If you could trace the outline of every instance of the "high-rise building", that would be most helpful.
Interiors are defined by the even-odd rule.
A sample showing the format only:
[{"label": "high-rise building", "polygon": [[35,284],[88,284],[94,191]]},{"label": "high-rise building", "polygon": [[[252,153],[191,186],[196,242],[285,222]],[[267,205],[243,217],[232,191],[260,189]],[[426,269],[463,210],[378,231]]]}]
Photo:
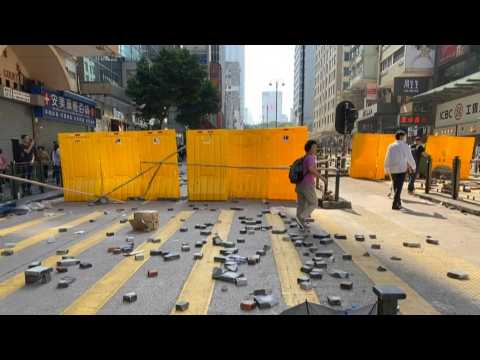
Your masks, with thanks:
[{"label": "high-rise building", "polygon": [[224,110],[225,126],[227,128],[234,129],[238,129],[242,127],[243,121],[241,118],[241,91],[240,87],[241,81],[241,73],[240,64],[237,62],[224,62],[224,74],[225,82],[224,86],[225,90],[225,106]]},{"label": "high-rise building", "polygon": [[239,63],[240,73],[240,102],[241,106],[240,115],[240,121],[244,122],[244,112],[245,90],[245,45],[222,45],[220,55],[221,62],[235,62]]},{"label": "high-rise building", "polygon": [[314,91],[315,69],[315,45],[297,45],[295,49],[294,88],[294,102],[293,109],[290,120],[299,124],[303,124],[308,127],[311,132],[313,129],[313,109]]},{"label": "high-rise building", "polygon": [[277,113],[277,121],[281,121],[282,117],[282,92],[279,90],[277,96],[275,91],[263,91],[262,94],[262,123],[275,122]]},{"label": "high-rise building", "polygon": [[344,56],[344,45],[316,45],[315,54],[314,110],[314,124],[312,133],[312,137],[318,139],[335,135],[335,117],[336,107],[341,99],[343,90]]}]

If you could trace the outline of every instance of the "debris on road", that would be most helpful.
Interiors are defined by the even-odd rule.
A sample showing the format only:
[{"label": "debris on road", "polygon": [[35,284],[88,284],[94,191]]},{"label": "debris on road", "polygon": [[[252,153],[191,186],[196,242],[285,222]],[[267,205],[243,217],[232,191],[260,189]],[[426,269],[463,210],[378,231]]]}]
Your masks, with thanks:
[{"label": "debris on road", "polygon": [[256,302],[253,300],[243,300],[240,304],[240,306],[241,310],[246,311],[250,311],[256,308]]},{"label": "debris on road", "polygon": [[378,250],[380,250],[381,249],[381,245],[379,244],[372,244],[371,247],[371,249]]},{"label": "debris on road", "polygon": [[328,296],[327,299],[329,305],[332,306],[341,306],[341,298],[337,296]]},{"label": "debris on road", "polygon": [[420,243],[408,242],[403,242],[403,246],[405,247],[412,248],[420,248],[421,246],[421,244]]},{"label": "debris on road", "polygon": [[51,273],[54,269],[50,267],[39,266],[37,267],[31,268],[25,271],[24,276],[25,274],[25,282],[27,285],[32,284],[39,282],[43,284],[47,283],[51,281]]},{"label": "debris on road", "polygon": [[353,286],[353,282],[341,282],[340,284],[340,288],[343,290],[352,290]]},{"label": "debris on road", "polygon": [[360,235],[356,234],[354,237],[356,241],[363,242],[365,241],[365,239],[364,235]]},{"label": "debris on road", "polygon": [[439,245],[439,241],[438,240],[430,239],[432,238],[427,238],[426,241],[428,244],[435,245]]},{"label": "debris on road", "polygon": [[68,288],[70,284],[71,284],[77,280],[73,277],[67,276],[66,277],[62,277],[57,285],[57,288],[61,289]]},{"label": "debris on road", "polygon": [[450,278],[458,280],[469,280],[469,274],[465,272],[461,271],[451,271],[447,273],[447,276]]},{"label": "debris on road", "polygon": [[135,292],[131,292],[126,294],[123,296],[123,302],[129,303],[133,303],[133,302],[137,301],[137,294]]},{"label": "debris on road", "polygon": [[93,267],[94,266],[90,263],[86,262],[82,262],[79,264],[79,268],[82,269],[88,269]]},{"label": "debris on road", "polygon": [[155,210],[145,210],[139,211],[134,212],[134,218],[129,220],[133,230],[138,231],[148,232],[157,230],[159,227],[159,212]]},{"label": "debris on road", "polygon": [[149,278],[153,278],[158,276],[158,271],[156,270],[148,270],[147,273],[147,277]]}]

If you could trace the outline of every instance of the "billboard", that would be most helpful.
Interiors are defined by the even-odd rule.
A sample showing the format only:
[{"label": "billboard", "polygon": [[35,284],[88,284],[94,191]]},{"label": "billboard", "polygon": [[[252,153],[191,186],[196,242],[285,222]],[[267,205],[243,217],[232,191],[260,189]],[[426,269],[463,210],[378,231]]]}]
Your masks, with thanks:
[{"label": "billboard", "polygon": [[440,66],[445,64],[456,59],[457,58],[462,56],[468,53],[470,49],[469,45],[438,45],[438,65]]},{"label": "billboard", "polygon": [[435,49],[436,45],[405,45],[406,49],[406,53],[405,58],[406,62],[405,66],[406,72],[415,72],[427,70],[432,70],[434,66],[435,56]]},{"label": "billboard", "polygon": [[428,86],[428,77],[396,77],[394,80],[394,96],[415,96],[422,93],[426,91]]},{"label": "billboard", "polygon": [[475,122],[478,121],[479,115],[480,94],[477,94],[437,105],[436,120],[436,126],[437,128],[441,127]]}]

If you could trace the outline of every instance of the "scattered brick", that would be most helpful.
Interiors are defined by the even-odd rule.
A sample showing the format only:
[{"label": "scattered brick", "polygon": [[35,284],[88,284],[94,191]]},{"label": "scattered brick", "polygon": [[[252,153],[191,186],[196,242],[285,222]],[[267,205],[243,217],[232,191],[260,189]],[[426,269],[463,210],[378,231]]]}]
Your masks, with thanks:
[{"label": "scattered brick", "polygon": [[10,256],[14,254],[14,251],[10,249],[5,249],[7,250],[3,250],[1,253],[2,256]]},{"label": "scattered brick", "polygon": [[247,286],[248,284],[247,278],[245,277],[240,277],[236,279],[236,286],[239,287]]},{"label": "scattered brick", "polygon": [[310,278],[306,276],[301,276],[297,278],[297,283],[300,284],[300,283],[310,281]]},{"label": "scattered brick", "polygon": [[335,234],[334,237],[335,239],[340,240],[347,240],[347,236],[343,234]]},{"label": "scattered brick", "polygon": [[241,310],[246,311],[250,311],[256,308],[256,302],[253,300],[243,300],[240,304],[240,306]]},{"label": "scattered brick", "polygon": [[149,278],[153,278],[158,276],[158,271],[156,270],[148,270],[147,273],[147,277]]},{"label": "scattered brick", "polygon": [[379,244],[372,244],[371,247],[371,249],[377,250],[381,249],[381,245]]},{"label": "scattered brick", "polygon": [[341,306],[341,298],[337,296],[328,296],[327,299],[329,305],[332,306]]},{"label": "scattered brick", "polygon": [[355,235],[354,237],[356,241],[363,242],[365,241],[365,239],[364,235]]},{"label": "scattered brick", "polygon": [[164,254],[163,257],[164,261],[171,261],[175,260],[180,259],[180,254],[176,253],[167,253],[169,254]]},{"label": "scattered brick", "polygon": [[402,259],[400,257],[392,256],[390,259],[394,261],[401,261]]},{"label": "scattered brick", "polygon": [[319,269],[313,269],[309,274],[310,278],[313,279],[322,279],[323,275],[322,271]]},{"label": "scattered brick", "polygon": [[308,282],[301,282],[299,285],[302,290],[307,291],[311,290],[313,289],[313,285],[311,281],[306,281]]},{"label": "scattered brick", "polygon": [[59,228],[59,233],[64,233],[68,231],[68,229],[66,228]]},{"label": "scattered brick", "polygon": [[91,263],[87,262],[82,262],[79,264],[79,268],[82,269],[88,269],[93,267],[93,265]]},{"label": "scattered brick", "polygon": [[184,252],[189,252],[190,250],[190,246],[186,245],[182,245],[184,246],[181,246],[181,251]]},{"label": "scattered brick", "polygon": [[460,280],[469,280],[469,274],[462,271],[451,271],[447,273],[447,276],[450,278]]},{"label": "scattered brick", "polygon": [[123,302],[129,303],[133,303],[133,302],[137,301],[137,294],[135,292],[131,292],[126,294],[123,296]]},{"label": "scattered brick", "polygon": [[195,253],[194,256],[194,260],[199,260],[203,258],[203,253],[199,252],[200,253]]},{"label": "scattered brick", "polygon": [[386,268],[380,265],[380,266],[377,267],[377,271],[382,272],[386,272],[387,270]]},{"label": "scattered brick", "polygon": [[432,239],[428,238],[427,237],[426,241],[428,244],[435,245],[439,245],[439,241],[437,240]]},{"label": "scattered brick", "polygon": [[352,290],[353,288],[353,282],[341,282],[340,285],[340,289],[345,290]]},{"label": "scattered brick", "polygon": [[347,261],[351,261],[352,259],[352,255],[348,254],[343,254],[342,257],[343,260]]},{"label": "scattered brick", "polygon": [[57,285],[57,288],[61,289],[68,288],[70,284],[72,284],[76,279],[73,277],[68,276],[61,278],[61,279]]},{"label": "scattered brick", "polygon": [[272,234],[283,234],[287,233],[287,230],[286,229],[280,230],[282,229],[273,229],[272,232]]},{"label": "scattered brick", "polygon": [[334,278],[344,279],[349,278],[349,273],[341,270],[334,270],[330,272],[330,276],[332,276]]},{"label": "scattered brick", "polygon": [[420,243],[406,242],[404,242],[403,245],[404,247],[413,248],[419,248],[421,247]]}]

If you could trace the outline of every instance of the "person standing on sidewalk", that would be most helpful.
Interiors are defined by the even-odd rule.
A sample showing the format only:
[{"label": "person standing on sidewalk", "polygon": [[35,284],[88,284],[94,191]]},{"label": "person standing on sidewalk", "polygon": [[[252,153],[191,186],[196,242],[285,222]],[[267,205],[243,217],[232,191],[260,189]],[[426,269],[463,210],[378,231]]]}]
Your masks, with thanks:
[{"label": "person standing on sidewalk", "polygon": [[[3,154],[3,149],[0,149],[0,173],[5,174],[6,174],[6,170],[8,166],[8,162],[6,157],[4,153]],[[3,194],[3,185],[7,184],[5,178],[0,178],[0,193]]]},{"label": "person standing on sidewalk", "polygon": [[[20,144],[20,163],[21,173],[25,179],[31,180],[32,176],[33,168],[33,164],[35,160],[34,151],[34,147],[35,143],[34,140],[27,135],[22,135],[21,140],[22,138],[22,144]],[[31,183],[22,183],[22,191],[24,195],[32,195],[31,190]]]},{"label": "person standing on sidewalk", "polygon": [[56,181],[56,185],[59,186],[61,185],[61,168],[60,151],[58,143],[54,143],[54,147],[52,153],[52,160],[54,171],[54,177]]},{"label": "person standing on sidewalk", "polygon": [[407,171],[411,172],[416,170],[416,165],[409,146],[405,143],[406,135],[404,131],[397,131],[395,135],[396,141],[388,146],[384,164],[385,172],[391,176],[393,182],[394,196],[392,207],[393,210],[401,210],[401,193],[406,176]]},{"label": "person standing on sidewalk", "polygon": [[425,148],[423,145],[421,140],[422,140],[420,136],[415,137],[415,142],[411,147],[411,152],[416,164],[416,171],[410,173],[409,178],[408,190],[409,194],[413,194],[415,189],[414,184],[419,172],[419,166],[422,156],[425,156]]},{"label": "person standing on sidewalk", "polygon": [[41,166],[43,177],[44,182],[48,182],[48,173],[50,161],[50,157],[49,157],[48,153],[43,146],[39,146],[38,149],[38,155]]},{"label": "person standing on sidewalk", "polygon": [[303,160],[303,180],[296,184],[297,202],[297,208],[296,217],[300,227],[303,228],[307,227],[306,224],[305,219],[309,218],[314,209],[318,208],[318,200],[316,192],[316,178],[321,176],[316,166],[317,143],[313,140],[308,140],[304,148],[306,154]]}]

